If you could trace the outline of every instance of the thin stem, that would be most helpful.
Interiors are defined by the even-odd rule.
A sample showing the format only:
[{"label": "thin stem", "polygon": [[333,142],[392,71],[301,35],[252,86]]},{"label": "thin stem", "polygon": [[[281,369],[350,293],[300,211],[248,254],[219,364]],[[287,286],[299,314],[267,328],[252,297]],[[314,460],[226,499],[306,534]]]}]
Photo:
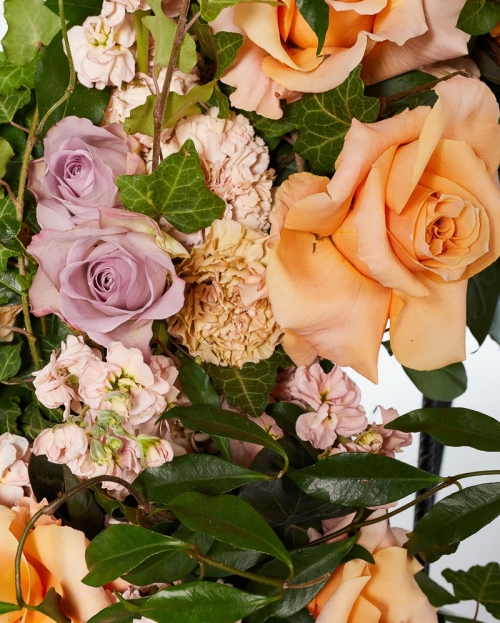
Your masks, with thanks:
[{"label": "thin stem", "polygon": [[64,0],[58,0],[58,5],[63,39],[69,67],[70,77],[68,86],[65,92],[57,102],[51,106],[42,119],[36,130],[36,135],[39,137],[47,120],[54,111],[71,96],[75,87],[76,77],[72,55],[67,34],[67,31],[64,8]]},{"label": "thin stem", "polygon": [[[27,290],[22,289],[21,294],[21,299],[23,311],[23,317],[25,326],[26,336],[27,337],[31,355],[36,368],[40,370],[42,366],[36,347],[36,339],[33,332],[29,307],[29,295]],[[18,255],[18,270],[20,276],[26,276],[25,259],[23,255]]]},{"label": "thin stem", "polygon": [[18,193],[16,207],[16,216],[19,223],[22,223],[24,206],[24,197],[26,185],[28,168],[32,150],[37,140],[35,129],[38,122],[38,108],[36,107],[34,112],[32,121],[30,126],[29,133],[23,157],[18,188]]},{"label": "thin stem", "polygon": [[476,609],[472,621],[471,619],[471,623],[475,623],[477,620],[477,619],[479,612],[480,607],[480,603],[479,600],[476,604]]},{"label": "thin stem", "polygon": [[[467,478],[482,476],[493,476],[500,475],[500,470],[486,470],[482,471],[470,472],[461,474],[451,477],[451,480],[455,481]],[[455,484],[454,482],[451,484]]]},{"label": "thin stem", "polygon": [[193,556],[197,560],[214,567],[235,575],[238,575],[247,579],[275,587],[279,589],[283,589],[284,582],[281,580],[262,576],[227,565],[219,562],[201,554],[194,554]]},{"label": "thin stem", "polygon": [[142,21],[143,17],[149,15],[151,11],[144,11],[138,10],[133,13],[134,26],[136,31],[137,57],[138,68],[139,72],[147,74],[148,72],[149,35],[149,31]]},{"label": "thin stem", "polygon": [[21,573],[21,568],[22,554],[25,542],[29,534],[31,529],[39,518],[44,514],[47,507],[43,507],[28,521],[19,541],[15,558],[15,577],[16,599],[17,602],[20,607],[25,607],[29,604],[25,604],[22,592]]},{"label": "thin stem", "polygon": [[302,583],[294,584],[290,584],[286,582],[283,586],[284,589],[298,589],[307,588],[318,584],[324,581],[328,580],[331,575],[332,574],[328,572],[323,575],[310,581]]},{"label": "thin stem", "polygon": [[18,200],[11,188],[9,184],[3,180],[0,180],[0,185],[1,185],[6,189],[9,196],[16,207],[16,215],[17,213]]},{"label": "thin stem", "polygon": [[187,24],[185,27],[185,31],[184,34],[187,34],[190,29],[194,23],[198,20],[201,15],[201,11],[198,11],[193,17]]},{"label": "thin stem", "polygon": [[8,325],[0,324],[0,329],[7,330],[19,333],[24,335],[29,339],[32,337],[34,337],[33,334],[23,329],[14,326]]},{"label": "thin stem", "polygon": [[15,127],[27,133],[29,133],[29,129],[11,120],[9,123],[14,127]]},{"label": "thin stem", "polygon": [[157,96],[154,112],[154,135],[152,165],[152,171],[154,171],[159,167],[160,159],[161,145],[160,145],[164,114],[174,71],[177,65],[181,46],[185,36],[186,19],[190,4],[190,0],[183,0],[172,47],[172,49],[166,73],[164,85],[160,97]]}]

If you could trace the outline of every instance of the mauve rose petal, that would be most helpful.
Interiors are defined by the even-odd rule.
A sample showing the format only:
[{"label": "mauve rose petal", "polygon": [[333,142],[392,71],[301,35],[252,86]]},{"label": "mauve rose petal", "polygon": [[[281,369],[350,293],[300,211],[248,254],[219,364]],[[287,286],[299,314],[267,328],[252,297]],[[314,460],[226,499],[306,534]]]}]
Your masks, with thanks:
[{"label": "mauve rose petal", "polygon": [[49,280],[42,270],[37,271],[29,292],[31,310],[34,315],[41,316],[52,313],[59,314],[59,295],[58,291]]}]

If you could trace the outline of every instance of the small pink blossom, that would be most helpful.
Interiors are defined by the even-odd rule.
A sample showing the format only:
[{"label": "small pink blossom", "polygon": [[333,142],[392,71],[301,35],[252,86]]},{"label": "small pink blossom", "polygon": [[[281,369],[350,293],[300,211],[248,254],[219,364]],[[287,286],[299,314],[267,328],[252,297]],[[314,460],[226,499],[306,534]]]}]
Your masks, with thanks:
[{"label": "small pink blossom", "polygon": [[383,423],[379,425],[373,425],[382,438],[382,444],[379,453],[390,457],[395,458],[395,453],[402,452],[402,447],[406,447],[411,445],[413,439],[411,434],[396,430],[390,430],[385,428],[385,425],[393,421],[399,417],[398,413],[394,408],[386,409],[381,406],[379,406],[382,416]]},{"label": "small pink blossom", "polygon": [[27,463],[29,450],[28,449],[28,442],[25,438],[9,433],[3,433],[0,437],[0,504],[10,508],[16,504],[25,494],[25,487],[29,487],[30,483],[29,479]]},{"label": "small pink blossom", "polygon": [[141,434],[137,438],[137,442],[141,449],[145,462],[148,467],[159,467],[166,462],[170,462],[174,456],[174,452],[170,443],[165,439],[161,439]]},{"label": "small pink blossom", "polygon": [[88,441],[86,433],[81,427],[74,423],[65,423],[43,431],[38,436],[35,440],[33,446],[33,453],[38,456],[43,454],[47,456],[48,460],[55,463],[64,464],[74,461],[85,455],[88,447]]}]

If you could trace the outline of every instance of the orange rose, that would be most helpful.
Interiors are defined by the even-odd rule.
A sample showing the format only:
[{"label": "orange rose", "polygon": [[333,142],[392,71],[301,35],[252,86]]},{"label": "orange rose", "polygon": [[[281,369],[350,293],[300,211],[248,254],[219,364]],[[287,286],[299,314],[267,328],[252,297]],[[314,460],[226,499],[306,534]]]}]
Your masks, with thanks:
[{"label": "orange rose", "polygon": [[[74,623],[86,623],[91,617],[111,603],[103,589],[86,586],[80,581],[88,572],[85,560],[86,539],[83,533],[66,526],[62,526],[43,515],[28,537],[23,552],[21,575],[24,600],[30,604],[37,605],[43,600],[48,590],[52,587],[62,596],[60,608]],[[14,560],[19,540],[30,516],[30,510],[25,506],[12,509],[0,505],[0,602],[16,603]],[[0,623],[13,623],[19,621],[27,623],[51,623],[51,618],[30,609],[0,615]]]},{"label": "orange rose", "polygon": [[255,111],[269,118],[282,117],[279,100],[295,101],[303,93],[319,93],[327,91],[341,84],[358,64],[363,61],[363,78],[368,85],[429,63],[467,54],[467,41],[469,36],[455,27],[464,0],[338,0],[329,0],[329,26],[322,52],[317,56],[318,38],[298,10],[294,0],[284,0],[281,6],[272,6],[261,3],[243,3],[225,10],[211,25],[215,31],[230,31],[243,33],[246,39],[233,64],[221,79],[237,89],[231,96],[231,103],[238,108]]},{"label": "orange rose", "polygon": [[355,369],[376,383],[379,346],[389,317],[391,347],[400,364],[419,370],[432,370],[465,359],[466,280],[492,263],[500,254],[500,195],[497,172],[500,161],[499,107],[492,93],[482,82],[458,76],[434,88],[439,98],[433,109],[423,106],[374,124],[363,124],[354,119],[348,132],[333,180],[304,173],[292,176],[278,191],[271,240],[275,242],[266,273],[269,295],[276,320],[285,331],[284,348],[297,365],[309,365],[318,355]]},{"label": "orange rose", "polygon": [[[418,623],[437,623],[437,614],[412,576],[423,568],[413,557],[408,557],[402,545],[406,540],[403,530],[390,528],[387,521],[361,528],[358,543],[370,551],[373,555],[376,565],[372,565],[360,559],[356,559],[339,566],[313,601],[307,607],[318,623]],[[385,511],[377,511],[373,517]]]}]

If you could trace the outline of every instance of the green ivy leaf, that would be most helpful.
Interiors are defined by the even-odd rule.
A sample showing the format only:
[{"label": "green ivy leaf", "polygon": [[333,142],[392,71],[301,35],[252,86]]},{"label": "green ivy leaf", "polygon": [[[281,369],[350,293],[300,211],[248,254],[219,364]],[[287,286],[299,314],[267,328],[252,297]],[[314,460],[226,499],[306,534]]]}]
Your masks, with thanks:
[{"label": "green ivy leaf", "polygon": [[454,571],[450,569],[445,569],[442,573],[443,577],[453,585],[454,593],[457,600],[468,600],[472,599],[483,605],[489,613],[493,615],[496,619],[500,619],[500,565],[496,562],[492,562],[485,566],[473,566],[467,571]]},{"label": "green ivy leaf", "polygon": [[289,554],[280,540],[259,513],[243,500],[232,495],[212,497],[193,492],[183,494],[168,503],[168,508],[173,511],[180,521],[193,531],[204,532],[223,542],[228,543],[236,547],[260,552],[275,557],[283,562],[287,567],[290,573],[293,573],[293,566]]},{"label": "green ivy leaf", "polygon": [[[82,24],[88,16],[100,15],[102,8],[102,0],[64,0],[64,12],[66,20],[72,24]],[[58,0],[45,0],[45,6],[57,15],[59,14]]]},{"label": "green ivy leaf", "polygon": [[471,35],[478,35],[487,33],[497,26],[500,21],[500,4],[491,0],[467,0],[460,13],[457,24],[458,28]]},{"label": "green ivy leaf", "polygon": [[[68,60],[64,52],[61,37],[56,37],[43,53],[37,68],[35,79],[35,88],[37,100],[40,112],[42,118],[52,105],[59,100],[66,90],[69,82],[69,71]],[[111,91],[110,87],[100,90],[94,88],[90,89],[77,82],[73,94],[51,114],[44,126],[42,137],[57,122],[65,117],[72,116],[87,118],[96,126],[100,125],[109,101]]]},{"label": "green ivy leaf", "polygon": [[407,535],[409,539],[405,546],[411,554],[419,553],[424,554],[429,549],[457,544],[477,532],[500,515],[500,483],[489,483],[469,487],[454,493],[435,504],[417,524],[412,532]]},{"label": "green ivy leaf", "polygon": [[130,115],[125,121],[124,128],[128,135],[138,133],[145,134],[152,137],[154,134],[154,120],[153,116],[156,100],[156,95],[149,95],[146,99],[145,103],[131,110]]},{"label": "green ivy leaf", "polygon": [[25,66],[36,57],[39,51],[39,44],[48,45],[52,40],[54,36],[60,29],[60,19],[44,5],[44,0],[4,0],[4,13],[8,26],[8,31],[1,43],[9,62],[19,66]]},{"label": "green ivy leaf", "polygon": [[464,365],[461,363],[454,363],[440,369],[429,371],[419,371],[407,368],[403,366],[405,372],[420,392],[428,398],[446,402],[450,402],[465,392],[467,388],[467,377]]},{"label": "green ivy leaf", "polygon": [[365,507],[386,504],[400,499],[419,490],[438,484],[444,480],[440,477],[426,472],[397,460],[382,455],[347,453],[329,457],[301,470],[290,469],[288,473],[291,479],[306,493],[323,500],[339,504]]},{"label": "green ivy leaf", "polygon": [[254,112],[239,110],[238,112],[248,118],[253,126],[261,133],[270,138],[281,138],[283,135],[292,131],[296,128],[296,122],[292,113],[293,109],[289,106],[284,105],[283,108],[283,115],[280,119],[276,120],[269,119]]},{"label": "green ivy leaf", "polygon": [[197,85],[192,88],[184,95],[180,95],[174,92],[170,92],[168,97],[163,120],[163,127],[170,128],[174,127],[179,120],[185,117],[195,115],[200,113],[200,108],[197,104],[200,102],[207,102],[212,95],[215,84],[215,80],[201,86]]},{"label": "green ivy leaf", "polygon": [[[0,270],[0,295],[3,305],[9,305],[20,304],[21,300],[20,295],[21,290],[20,285],[17,279],[17,270],[13,269],[7,269],[5,270]],[[0,257],[1,259],[1,252]]]},{"label": "green ivy leaf", "polygon": [[20,229],[20,225],[17,219],[15,206],[12,200],[9,196],[6,196],[0,199],[0,242],[6,242],[17,236]]},{"label": "green ivy leaf", "polygon": [[493,320],[500,292],[500,261],[498,260],[485,269],[468,280],[467,289],[467,325],[480,345],[484,342],[490,330]]},{"label": "green ivy leaf", "polygon": [[[0,179],[3,179],[5,175],[7,170],[7,166],[11,159],[14,157],[15,153],[10,144],[7,140],[0,136]],[[0,228],[2,225],[0,222]]]},{"label": "green ivy leaf", "polygon": [[20,434],[17,424],[17,419],[21,414],[21,410],[18,404],[9,397],[2,396],[0,399],[0,434],[7,433],[16,434]]},{"label": "green ivy leaf", "polygon": [[116,179],[123,205],[133,211],[142,213],[156,219],[162,215],[175,227],[184,233],[191,233],[207,227],[216,219],[221,217],[225,209],[225,202],[207,188],[194,142],[189,138],[177,153],[172,154],[163,160],[158,169],[149,175],[121,176]]},{"label": "green ivy leaf", "polygon": [[29,89],[33,88],[36,68],[39,60],[39,55],[37,54],[34,59],[24,66],[19,66],[8,61],[4,52],[0,52],[0,95],[6,95],[22,87]]},{"label": "green ivy leaf", "polygon": [[293,119],[299,131],[299,137],[294,145],[294,150],[309,162],[314,173],[321,174],[331,174],[334,169],[335,162],[343,147],[344,139],[351,126],[353,117],[363,122],[372,122],[376,120],[380,105],[377,99],[367,97],[363,95],[364,84],[360,77],[361,66],[358,66],[340,86],[324,93],[304,94],[300,100],[291,106],[293,113]]},{"label": "green ivy leaf", "polygon": [[5,96],[0,97],[0,123],[8,123],[12,121],[16,112],[30,101],[30,89],[24,89],[18,91],[12,92]]},{"label": "green ivy leaf", "polygon": [[323,0],[298,0],[295,2],[300,13],[316,35],[318,39],[317,51],[317,55],[319,55],[324,45],[329,25],[329,5]]},{"label": "green ivy leaf", "polygon": [[31,403],[25,409],[21,419],[23,434],[30,441],[34,441],[39,434],[44,430],[52,427],[53,423],[46,421],[42,416],[36,404]]},{"label": "green ivy leaf", "polygon": [[263,414],[269,400],[269,395],[276,382],[277,366],[286,367],[291,364],[289,358],[280,350],[276,350],[270,358],[256,363],[247,363],[242,368],[217,366],[213,364],[206,364],[205,367],[218,393],[224,395],[230,405],[239,407],[246,413],[254,417],[259,417]]},{"label": "green ivy leaf", "polygon": [[[154,60],[155,64],[159,64],[167,68],[169,62],[176,30],[176,24],[163,13],[161,4],[161,0],[152,0],[149,4],[154,11],[155,15],[144,17],[142,21],[150,31],[155,41]],[[177,66],[182,72],[187,73],[196,65],[197,59],[195,42],[190,35],[186,35],[181,46]]]},{"label": "green ivy leaf", "polygon": [[288,463],[288,458],[286,453],[280,445],[262,428],[242,415],[237,413],[208,405],[195,405],[188,407],[177,407],[167,412],[160,420],[169,417],[178,417],[186,428],[203,432],[212,436],[228,438],[264,446],[275,452],[283,458],[285,462],[284,472]]},{"label": "green ivy leaf", "polygon": [[21,362],[20,352],[22,344],[20,343],[13,345],[4,345],[0,346],[0,381],[6,381],[13,377],[20,369],[22,361]]},{"label": "green ivy leaf", "polygon": [[447,446],[467,446],[488,452],[500,452],[500,422],[491,417],[471,409],[450,407],[452,408],[436,409],[429,408],[416,410],[402,416],[385,426],[388,429],[397,430],[405,432],[425,432],[441,443]]},{"label": "green ivy leaf", "polygon": [[256,2],[269,4],[275,6],[279,3],[271,0],[201,0],[200,4],[201,6],[201,17],[208,22],[215,20],[222,10],[228,7],[247,2]]},{"label": "green ivy leaf", "polygon": [[445,589],[430,578],[425,571],[421,571],[414,576],[415,580],[428,599],[432,606],[439,608],[445,605],[458,603],[458,599],[457,599]]},{"label": "green ivy leaf", "polygon": [[85,584],[96,587],[104,585],[123,575],[153,555],[174,550],[183,550],[190,551],[190,546],[183,541],[148,530],[139,526],[122,524],[120,525],[112,525],[96,536],[86,549],[85,555],[89,573],[81,580]]},{"label": "green ivy leaf", "polygon": [[132,612],[121,603],[113,605],[103,610],[90,619],[87,623],[132,623],[134,619],[144,617],[162,623],[232,623],[247,616],[256,610],[270,603],[274,598],[253,595],[232,587],[213,582],[197,582],[192,584],[187,583],[165,589],[148,598],[128,600],[127,605],[134,611]]}]

